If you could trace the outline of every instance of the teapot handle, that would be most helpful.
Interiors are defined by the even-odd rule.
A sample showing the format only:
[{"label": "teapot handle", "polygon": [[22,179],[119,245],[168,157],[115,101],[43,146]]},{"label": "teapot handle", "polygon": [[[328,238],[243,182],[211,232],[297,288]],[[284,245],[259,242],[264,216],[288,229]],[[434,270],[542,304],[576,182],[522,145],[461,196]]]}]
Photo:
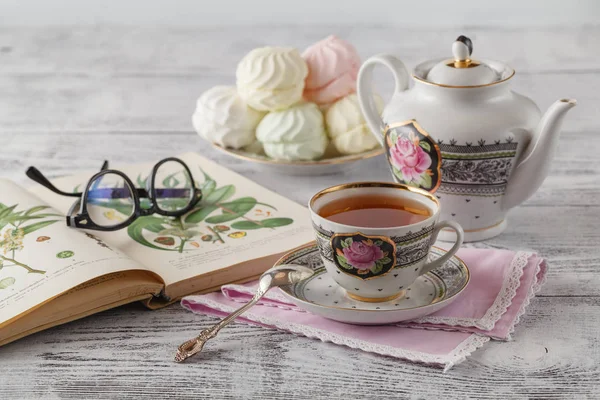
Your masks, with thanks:
[{"label": "teapot handle", "polygon": [[382,135],[382,131],[384,127],[383,121],[376,109],[371,88],[372,78],[372,71],[376,64],[382,64],[391,70],[395,81],[395,89],[394,93],[402,92],[408,88],[409,76],[404,63],[394,56],[389,54],[379,54],[368,59],[361,67],[358,74],[357,85],[357,93],[360,106],[363,114],[371,131],[381,145],[384,146],[384,139]]}]

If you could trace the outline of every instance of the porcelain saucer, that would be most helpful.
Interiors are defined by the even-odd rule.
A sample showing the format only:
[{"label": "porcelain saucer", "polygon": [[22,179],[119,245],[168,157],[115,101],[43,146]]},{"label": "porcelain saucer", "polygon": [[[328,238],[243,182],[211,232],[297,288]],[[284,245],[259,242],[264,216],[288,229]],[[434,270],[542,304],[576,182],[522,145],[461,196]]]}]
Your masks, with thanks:
[{"label": "porcelain saucer", "polygon": [[[469,269],[461,259],[455,256],[439,268],[421,276],[406,290],[403,296],[391,301],[376,303],[361,302],[348,297],[343,289],[328,275],[322,262],[317,245],[312,243],[293,250],[282,257],[275,265],[290,263],[303,265],[311,268],[316,272],[312,277],[297,284],[280,288],[283,295],[295,305],[312,313],[337,321],[354,324],[368,325],[387,324],[419,318],[432,313],[452,303],[467,286],[470,276]],[[440,248],[432,247],[429,257],[435,259],[447,252]]]}]

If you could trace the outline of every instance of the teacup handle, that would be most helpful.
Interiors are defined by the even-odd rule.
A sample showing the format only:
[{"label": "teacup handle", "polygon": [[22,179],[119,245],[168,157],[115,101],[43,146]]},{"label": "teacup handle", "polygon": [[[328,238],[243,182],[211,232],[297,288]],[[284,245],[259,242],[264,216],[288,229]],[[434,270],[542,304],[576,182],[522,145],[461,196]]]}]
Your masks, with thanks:
[{"label": "teacup handle", "polygon": [[420,272],[421,275],[431,271],[439,267],[449,260],[458,251],[462,244],[464,239],[464,232],[461,226],[457,223],[453,221],[440,221],[434,228],[431,243],[435,242],[440,231],[445,228],[450,228],[455,231],[457,238],[455,243],[450,250],[449,250],[442,256],[435,260],[428,263],[424,265]]}]

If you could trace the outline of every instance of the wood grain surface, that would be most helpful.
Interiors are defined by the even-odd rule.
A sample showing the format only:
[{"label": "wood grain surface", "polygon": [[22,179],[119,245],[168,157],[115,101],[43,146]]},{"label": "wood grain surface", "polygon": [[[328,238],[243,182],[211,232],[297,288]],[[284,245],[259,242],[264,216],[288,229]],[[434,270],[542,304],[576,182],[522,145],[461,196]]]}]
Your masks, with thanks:
[{"label": "wood grain surface", "polygon": [[[285,333],[237,324],[230,326],[208,345],[206,353],[183,366],[171,362],[175,347],[215,320],[194,315],[175,305],[151,313],[136,303],[45,331],[0,348],[0,399],[177,398],[287,399],[294,398],[328,399],[447,398],[600,398],[600,382],[600,93],[600,26],[586,26],[555,29],[506,29],[406,30],[399,26],[320,26],[300,28],[273,26],[219,30],[167,27],[142,28],[101,26],[82,28],[0,28],[0,175],[28,185],[23,170],[34,164],[53,178],[80,170],[97,170],[105,158],[115,165],[152,160],[194,150],[304,205],[313,192],[332,184],[360,180],[391,180],[383,158],[367,160],[343,175],[287,178],[216,152],[193,132],[190,119],[198,94],[216,84],[233,84],[236,62],[252,47],[269,44],[286,44],[302,48],[332,32],[353,42],[363,57],[380,52],[393,52],[410,67],[423,60],[449,54],[451,41],[461,32],[475,41],[474,56],[508,61],[517,71],[513,89],[534,99],[543,110],[558,98],[575,97],[580,104],[567,116],[551,173],[537,194],[510,214],[507,232],[478,246],[536,250],[549,260],[549,280],[519,325],[511,343],[491,343],[448,373]],[[389,76],[380,70],[376,82],[381,94],[389,93]]]}]

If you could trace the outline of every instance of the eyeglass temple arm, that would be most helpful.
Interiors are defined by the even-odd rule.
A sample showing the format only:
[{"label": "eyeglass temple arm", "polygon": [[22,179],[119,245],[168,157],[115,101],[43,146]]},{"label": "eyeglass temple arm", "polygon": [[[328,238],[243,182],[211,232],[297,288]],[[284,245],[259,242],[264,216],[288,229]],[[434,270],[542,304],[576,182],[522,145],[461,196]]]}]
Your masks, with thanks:
[{"label": "eyeglass temple arm", "polygon": [[[35,167],[32,166],[27,169],[26,174],[29,178],[47,188],[57,194],[72,197],[78,197],[83,194],[80,192],[65,192],[59,189],[55,186]],[[106,159],[101,166],[101,171],[108,169],[108,162]]]},{"label": "eyeglass temple arm", "polygon": [[59,189],[52,184],[36,167],[31,166],[27,169],[26,174],[29,178],[45,187],[50,190],[60,195],[73,197],[77,197],[81,196],[81,192],[65,192]]}]

